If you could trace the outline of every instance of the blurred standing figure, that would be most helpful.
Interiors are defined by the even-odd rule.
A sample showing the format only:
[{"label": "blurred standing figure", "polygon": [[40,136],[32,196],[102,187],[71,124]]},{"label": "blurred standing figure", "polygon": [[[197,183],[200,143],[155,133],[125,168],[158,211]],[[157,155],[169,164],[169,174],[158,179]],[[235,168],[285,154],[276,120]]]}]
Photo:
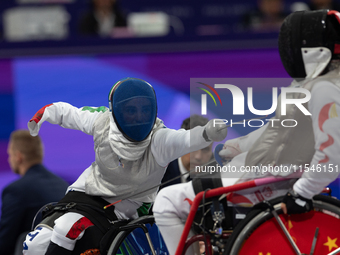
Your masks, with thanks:
[{"label": "blurred standing figure", "polygon": [[[193,170],[196,166],[200,166],[207,163],[211,160],[213,156],[212,149],[212,143],[206,147],[196,151],[186,154],[179,158],[169,163],[165,174],[162,180],[162,183],[166,182],[186,172]],[[204,126],[208,123],[208,119],[202,116],[198,115],[193,115],[183,120],[181,127],[181,129],[189,130],[197,126]],[[189,175],[185,175],[180,178],[178,178],[164,185],[162,188],[172,185],[180,183],[184,183],[190,181],[191,179]]]},{"label": "blurred standing figure", "polygon": [[326,9],[340,11],[340,5],[339,1],[335,0],[311,0],[307,2],[307,3],[303,1],[299,1],[292,3],[290,8],[291,10],[291,12],[301,11],[318,10]]},{"label": "blurred standing figure", "polygon": [[79,29],[80,34],[89,36],[93,36],[110,37],[113,33],[115,27],[126,27],[126,20],[118,6],[116,0],[92,0],[91,6],[91,10],[86,13],[80,20]]},{"label": "blurred standing figure", "polygon": [[328,9],[340,11],[340,4],[337,2],[333,0],[310,0],[309,6],[310,10],[313,10]]},{"label": "blurred standing figure", "polygon": [[284,19],[286,16],[284,9],[284,4],[283,0],[257,0],[257,9],[253,10],[246,14],[243,18],[242,24],[244,29],[255,32],[278,32]]},{"label": "blurred standing figure", "polygon": [[[43,145],[40,138],[31,136],[28,130],[20,130],[12,132],[8,146],[8,161],[11,168],[15,174],[19,174],[21,178],[8,185],[3,191],[2,196],[2,211],[0,223],[0,250],[2,255],[10,255],[14,254],[16,241],[22,233],[26,233],[31,230],[31,226],[35,215],[40,208],[47,203],[59,201],[65,194],[68,184],[64,180],[50,172],[42,165],[43,157]],[[22,244],[20,250],[22,255]]]}]

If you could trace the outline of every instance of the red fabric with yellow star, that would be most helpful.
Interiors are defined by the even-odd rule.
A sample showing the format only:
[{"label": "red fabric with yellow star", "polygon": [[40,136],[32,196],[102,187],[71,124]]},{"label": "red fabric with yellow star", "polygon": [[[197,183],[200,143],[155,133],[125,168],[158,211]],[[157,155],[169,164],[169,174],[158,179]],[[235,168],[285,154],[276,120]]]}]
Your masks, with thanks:
[{"label": "red fabric with yellow star", "polygon": [[[316,228],[318,227],[319,231],[314,253],[320,255],[327,254],[340,246],[340,219],[330,215],[319,212],[313,211],[308,213],[288,216],[289,215],[279,215],[293,239],[302,253],[309,254],[311,249],[312,244]],[[244,244],[239,255],[286,255],[295,254],[283,232],[273,217],[256,229]]]}]

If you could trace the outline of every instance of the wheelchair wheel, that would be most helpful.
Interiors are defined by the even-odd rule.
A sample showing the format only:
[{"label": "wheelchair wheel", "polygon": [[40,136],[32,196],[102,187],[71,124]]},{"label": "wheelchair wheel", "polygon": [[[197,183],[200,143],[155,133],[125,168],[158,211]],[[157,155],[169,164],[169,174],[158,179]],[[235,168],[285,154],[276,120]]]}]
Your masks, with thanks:
[{"label": "wheelchair wheel", "polygon": [[[120,231],[114,239],[111,244],[107,254],[110,255],[141,255],[148,254],[152,255],[152,248],[157,255],[164,255],[169,254],[167,250],[166,246],[156,224],[154,224],[154,220],[153,216],[145,216],[130,222],[125,226],[120,228]],[[145,233],[146,230],[148,234]]]},{"label": "wheelchair wheel", "polygon": [[[314,210],[308,213],[291,215],[284,215],[280,207],[281,198],[276,199],[271,202],[286,228],[302,254],[310,254],[313,249],[315,254],[327,254],[339,247],[340,247],[340,201],[334,198],[322,195],[318,195],[313,198]],[[228,241],[224,254],[229,255],[269,254],[284,255],[296,254],[280,227],[273,216],[269,209],[254,209],[236,227]],[[314,242],[314,248],[312,247]]]}]

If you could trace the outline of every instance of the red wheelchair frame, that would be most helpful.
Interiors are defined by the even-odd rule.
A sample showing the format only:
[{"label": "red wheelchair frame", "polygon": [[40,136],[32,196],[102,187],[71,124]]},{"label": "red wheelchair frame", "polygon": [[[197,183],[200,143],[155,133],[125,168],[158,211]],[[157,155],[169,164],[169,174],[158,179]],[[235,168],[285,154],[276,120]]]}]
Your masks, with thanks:
[{"label": "red wheelchair frame", "polygon": [[[207,199],[213,197],[220,196],[227,193],[234,192],[255,187],[277,182],[286,181],[288,180],[282,177],[278,178],[272,177],[257,179],[237,184],[231,186],[223,187],[205,191],[198,193],[193,201],[183,232],[175,254],[178,255],[184,255],[188,247],[192,244],[197,241],[206,241],[205,245],[206,249],[206,255],[212,255],[212,247],[210,242],[210,238],[206,238],[202,235],[196,235],[189,239],[187,239],[193,223],[195,215],[202,200],[203,196]],[[331,255],[340,254],[340,247],[335,250],[326,255]],[[222,239],[227,239],[232,234],[228,233],[225,233],[222,235]],[[293,247],[295,254],[302,254],[297,247]],[[325,188],[323,193],[330,193],[329,189]],[[296,246],[290,237],[290,245]],[[276,216],[275,217],[277,221],[281,221],[280,220],[275,212]],[[281,226],[281,230],[285,231],[284,230],[285,226]],[[285,233],[288,239],[287,233]]]}]

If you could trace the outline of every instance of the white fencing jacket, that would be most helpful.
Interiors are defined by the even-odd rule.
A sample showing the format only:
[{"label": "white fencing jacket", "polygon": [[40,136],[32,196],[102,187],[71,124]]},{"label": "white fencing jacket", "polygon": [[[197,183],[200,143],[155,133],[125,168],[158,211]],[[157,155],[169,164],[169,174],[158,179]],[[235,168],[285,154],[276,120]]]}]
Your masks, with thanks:
[{"label": "white fencing jacket", "polygon": [[136,211],[130,208],[140,208],[143,204],[153,202],[155,198],[158,188],[147,190],[161,183],[167,166],[171,161],[185,154],[204,148],[211,144],[202,137],[204,127],[197,127],[188,131],[182,130],[174,130],[166,128],[161,120],[157,119],[152,132],[147,139],[139,143],[130,142],[120,133],[108,108],[104,107],[87,107],[77,108],[67,103],[59,102],[43,107],[27,124],[32,135],[37,135],[42,123],[46,121],[67,128],[79,130],[94,137],[95,160],[68,189],[82,191],[90,195],[100,196],[111,203],[123,199],[125,200],[116,205],[116,209],[121,212],[123,218],[131,218]]}]

